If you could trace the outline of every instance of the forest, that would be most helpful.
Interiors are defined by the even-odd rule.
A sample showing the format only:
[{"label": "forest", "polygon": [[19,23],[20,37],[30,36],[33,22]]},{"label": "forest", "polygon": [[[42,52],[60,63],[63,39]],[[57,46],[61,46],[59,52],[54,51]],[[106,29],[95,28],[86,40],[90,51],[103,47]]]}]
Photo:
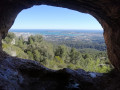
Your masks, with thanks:
[{"label": "forest", "polygon": [[[27,38],[27,40],[23,37],[17,37],[14,33],[10,32],[9,32],[6,38],[2,40],[2,46],[4,51],[10,55],[25,59],[33,60],[37,61],[41,64],[51,69],[57,70],[60,69],[64,68],[77,69],[83,69],[87,71],[103,73],[105,73],[109,72],[113,68],[108,59],[106,52],[106,48],[102,43],[102,47],[100,43],[99,43],[92,45],[90,44],[92,43],[86,43],[78,42],[77,45],[73,42],[71,44],[70,41],[60,42],[54,43],[49,41],[44,40],[43,36],[39,35],[32,35]],[[93,47],[90,47],[91,46]]]}]

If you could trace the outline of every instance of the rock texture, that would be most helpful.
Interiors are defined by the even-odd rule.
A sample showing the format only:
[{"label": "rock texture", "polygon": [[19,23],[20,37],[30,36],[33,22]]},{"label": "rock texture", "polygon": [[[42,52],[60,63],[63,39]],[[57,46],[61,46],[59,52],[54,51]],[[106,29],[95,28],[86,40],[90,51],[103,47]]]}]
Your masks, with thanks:
[{"label": "rock texture", "polygon": [[2,45],[1,41],[6,35],[8,31],[14,22],[15,19],[19,12],[23,10],[31,7],[34,5],[40,5],[44,4],[49,5],[61,7],[72,9],[81,12],[90,14],[97,19],[102,26],[104,30],[104,36],[107,47],[108,56],[111,62],[115,68],[119,71],[120,71],[120,52],[119,54],[120,48],[120,0],[1,0],[0,3],[0,82],[0,89],[3,90],[34,90],[60,90],[58,89],[67,90],[120,90],[119,84],[120,78],[120,73],[114,70],[114,74],[102,75],[104,76],[92,79],[90,75],[95,75],[89,73],[82,70],[80,70],[74,71],[69,69],[65,69],[57,71],[54,71],[46,68],[42,66],[38,63],[33,61],[25,60],[12,57],[6,54],[2,51]]},{"label": "rock texture", "polygon": [[112,72],[108,74],[104,74],[89,72],[85,72],[83,69],[73,70],[65,68],[61,70],[51,70],[39,64],[38,62],[29,60],[22,59],[10,56],[3,52],[1,53],[5,56],[3,57],[0,56],[0,90],[120,90],[120,85],[119,81],[120,81],[119,75],[120,77],[120,72],[116,71],[112,71]]},{"label": "rock texture", "polygon": [[76,70],[76,71],[68,69],[65,69],[57,71],[48,69],[41,65],[37,62],[29,60],[20,59],[18,58],[12,57],[4,53],[5,56],[1,58],[3,60],[0,60],[0,90],[82,90],[87,90],[89,87],[89,90],[96,90],[95,85],[92,78],[89,73],[88,73],[83,70]]}]

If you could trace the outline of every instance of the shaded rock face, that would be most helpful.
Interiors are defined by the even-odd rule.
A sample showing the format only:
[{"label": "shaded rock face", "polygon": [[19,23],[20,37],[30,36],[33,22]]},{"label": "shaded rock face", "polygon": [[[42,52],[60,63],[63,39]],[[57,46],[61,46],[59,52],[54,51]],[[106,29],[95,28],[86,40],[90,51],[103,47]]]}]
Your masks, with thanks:
[{"label": "shaded rock face", "polygon": [[[66,69],[59,70],[57,71],[48,69],[41,65],[37,62],[29,60],[21,59],[13,57],[7,55],[3,58],[0,58],[0,90],[89,90],[97,90],[95,81],[96,81],[88,72],[84,72],[86,71],[80,69],[75,71],[66,68]],[[3,59],[5,60],[2,60]]]},{"label": "shaded rock face", "polygon": [[120,77],[120,72],[116,71],[115,70],[108,74],[103,74],[91,72],[85,72],[83,69],[73,70],[65,68],[61,70],[53,70],[46,68],[38,63],[38,62],[30,60],[22,59],[10,56],[3,52],[1,53],[5,56],[1,57],[0,55],[0,90],[120,90],[120,85],[119,81],[120,81],[119,75]]},{"label": "shaded rock face", "polygon": [[120,78],[120,72],[116,71],[115,71],[110,74],[103,74],[103,76],[102,76],[98,74],[86,72],[84,70],[78,69],[80,70],[75,70],[65,69],[56,71],[48,69],[38,63],[38,62],[11,57],[2,51],[2,45],[1,41],[6,35],[8,31],[13,24],[16,17],[19,13],[21,11],[24,9],[30,8],[34,5],[40,5],[44,4],[49,5],[61,7],[72,9],[81,12],[90,14],[96,18],[102,26],[104,30],[104,37],[107,47],[108,56],[111,62],[116,69],[120,71],[120,54],[119,56],[120,47],[120,0],[1,0],[0,3],[0,90],[120,90],[120,82],[119,84]]}]

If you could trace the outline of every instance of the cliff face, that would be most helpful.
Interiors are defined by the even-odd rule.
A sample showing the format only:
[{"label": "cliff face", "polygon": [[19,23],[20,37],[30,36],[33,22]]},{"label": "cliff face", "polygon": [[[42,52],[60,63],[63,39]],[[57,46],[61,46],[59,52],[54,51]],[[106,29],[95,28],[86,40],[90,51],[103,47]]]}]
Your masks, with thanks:
[{"label": "cliff face", "polygon": [[38,63],[34,61],[20,59],[11,57],[12,56],[7,56],[3,58],[1,58],[5,60],[0,60],[0,90],[82,90],[97,90],[93,81],[92,75],[91,77],[89,73],[88,73],[83,70],[76,70],[76,71],[68,69],[65,69],[57,71],[51,70],[46,68]]},{"label": "cliff face", "polygon": [[83,69],[73,70],[65,68],[61,70],[51,70],[39,64],[38,62],[29,60],[21,59],[14,57],[12,57],[3,52],[1,52],[2,54],[2,56],[0,56],[0,90],[120,90],[120,72],[114,70],[110,73],[108,74],[104,74],[89,72],[85,72]]},{"label": "cliff face", "polygon": [[120,74],[118,71],[116,75],[116,72],[112,73],[114,74],[102,74],[90,72],[85,72],[85,71],[80,69],[76,70],[67,69],[67,68],[60,70],[51,70],[41,65],[37,62],[29,60],[21,59],[13,57],[10,56],[3,52],[2,53],[2,58],[0,55],[0,90],[118,90],[120,89],[120,85],[119,80],[120,80],[119,76]]},{"label": "cliff face", "polygon": [[[14,22],[15,19],[19,12],[23,10],[31,7],[34,5],[39,5],[43,4],[50,5],[67,8],[79,11],[79,12],[88,13],[95,17],[99,22],[102,26],[104,30],[104,36],[107,47],[108,56],[110,60],[114,67],[118,70],[120,70],[120,56],[119,54],[120,48],[120,2],[119,0],[1,0],[0,3],[0,60],[0,80],[1,80],[0,84],[0,88],[5,89],[11,88],[12,90],[17,89],[32,89],[36,87],[40,88],[42,88],[38,90],[56,90],[61,87],[62,88],[68,88],[70,83],[72,87],[75,85],[77,87],[79,86],[79,89],[77,88],[75,89],[77,90],[87,90],[85,86],[85,85],[90,86],[89,90],[97,90],[92,78],[91,80],[85,71],[86,75],[80,75],[78,74],[83,72],[79,72],[67,69],[59,70],[61,71],[56,71],[50,70],[42,66],[38,63],[33,61],[25,60],[14,58],[6,54],[2,51],[1,39],[5,37],[8,31]],[[114,85],[115,80],[117,80],[116,82],[120,79],[112,79],[113,77],[112,78],[107,76],[111,81]],[[105,90],[116,90],[115,88],[109,89],[111,88]],[[118,86],[119,82],[114,87],[119,88]],[[118,76],[113,78],[116,78],[120,75],[118,71]],[[72,85],[72,83],[76,83],[77,84]],[[45,85],[48,85],[44,87],[41,87]],[[72,90],[72,88],[71,89],[69,88],[68,90]],[[64,82],[66,83],[64,85],[63,81]],[[109,82],[109,86],[111,87]],[[101,84],[100,87],[102,87]],[[117,75],[112,75],[115,76]],[[72,78],[73,80],[70,79]],[[104,87],[103,83],[102,84]]]}]

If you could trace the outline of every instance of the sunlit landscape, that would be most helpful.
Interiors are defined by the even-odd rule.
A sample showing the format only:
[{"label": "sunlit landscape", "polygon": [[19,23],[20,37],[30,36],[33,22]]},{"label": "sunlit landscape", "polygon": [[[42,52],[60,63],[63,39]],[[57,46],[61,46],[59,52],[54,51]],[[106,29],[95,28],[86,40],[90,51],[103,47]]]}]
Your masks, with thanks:
[{"label": "sunlit landscape", "polygon": [[[76,69],[83,69],[86,71],[105,73],[109,72],[112,68],[112,67],[108,59],[108,57],[106,51],[106,47],[103,36],[103,32],[102,28],[98,22],[97,23],[96,19],[89,15],[85,14],[79,12],[64,8],[55,7],[43,5],[38,7],[38,6],[33,7],[28,10],[25,10],[20,13],[6,38],[2,41],[3,43],[3,50],[9,54],[10,55],[21,58],[26,59],[38,61],[41,64],[51,69],[57,70],[65,68]],[[42,12],[44,8],[45,11],[46,9],[46,12]],[[49,16],[48,18],[48,14],[49,12]],[[38,10],[39,12],[36,11]],[[30,18],[33,17],[35,18]]]},{"label": "sunlit landscape", "polygon": [[109,72],[112,68],[111,64],[109,62],[106,52],[106,45],[105,45],[102,33],[102,31],[80,30],[36,30],[11,30],[8,35],[3,41],[3,50],[7,52],[9,54],[13,56],[16,56],[20,58],[38,61],[39,62],[43,65],[51,69],[57,70],[60,69],[64,68],[77,69],[81,68],[87,71],[97,72],[104,73]]}]

